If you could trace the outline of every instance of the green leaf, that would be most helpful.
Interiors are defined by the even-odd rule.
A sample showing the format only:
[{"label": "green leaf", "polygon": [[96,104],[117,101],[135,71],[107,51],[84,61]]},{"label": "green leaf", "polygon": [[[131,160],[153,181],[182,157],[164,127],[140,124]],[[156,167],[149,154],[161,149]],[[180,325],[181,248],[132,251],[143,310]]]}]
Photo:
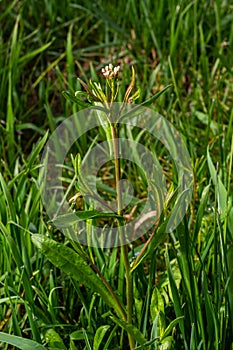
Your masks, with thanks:
[{"label": "green leaf", "polygon": [[134,86],[135,82],[135,71],[133,65],[132,67],[132,75],[130,84],[127,89],[124,97],[123,102],[128,102],[130,94]]},{"label": "green leaf", "polygon": [[90,80],[90,85],[92,90],[92,94],[93,92],[96,99],[97,97],[97,100],[102,102],[103,103],[107,103],[107,99],[103,91],[102,90],[101,86],[97,83],[96,82],[92,82],[92,80]]},{"label": "green leaf", "polygon": [[189,199],[191,189],[189,188],[188,188],[179,193],[178,194],[177,198],[173,207],[170,216],[169,214],[169,219],[166,228],[166,232],[169,233],[167,232],[171,233],[178,225],[180,221],[181,222],[183,215],[183,213],[182,208]]},{"label": "green leaf", "polygon": [[232,313],[233,311],[233,244],[231,244],[228,249],[227,255],[227,259],[229,272],[229,279],[228,292],[230,301],[230,305],[232,309]]},{"label": "green leaf", "polygon": [[152,320],[154,320],[159,311],[162,311],[164,314],[164,303],[163,298],[158,288],[155,287],[153,291],[152,298],[151,297],[150,311]]},{"label": "green leaf", "polygon": [[173,339],[172,336],[169,336],[162,340],[159,346],[159,350],[170,350],[171,348]]},{"label": "green leaf", "polygon": [[[209,116],[206,114],[199,111],[195,111],[195,116],[197,116],[197,117],[203,124],[208,125],[209,123]],[[216,121],[212,120],[210,122],[210,127],[212,131],[215,135],[218,133],[218,125]]]},{"label": "green leaf", "polygon": [[134,326],[124,321],[119,319],[113,315],[109,317],[118,325],[133,337],[133,339],[137,341],[142,347],[144,349],[146,349],[146,347],[144,346],[146,342],[146,340],[141,332]]},{"label": "green leaf", "polygon": [[148,99],[144,102],[139,105],[142,106],[149,106],[154,102],[167,90],[173,86],[173,84],[170,84],[168,85],[164,88],[155,94],[155,95]]},{"label": "green leaf", "polygon": [[48,132],[46,132],[46,133],[38,143],[32,151],[29,158],[27,165],[26,163],[26,168],[30,170],[31,170],[32,167],[37,157],[40,153],[44,146],[47,140],[48,136]]},{"label": "green leaf", "polygon": [[110,327],[109,325],[104,325],[100,327],[99,327],[96,332],[94,339],[93,350],[98,350],[104,337],[106,333]]},{"label": "green leaf", "polygon": [[172,331],[173,329],[177,324],[178,323],[185,318],[183,317],[185,316],[181,316],[179,317],[178,317],[170,323],[166,329],[165,330],[162,336],[161,340],[165,340]]},{"label": "green leaf", "polygon": [[203,217],[206,209],[207,203],[209,197],[209,193],[210,185],[209,185],[205,187],[202,192],[200,204],[199,203],[198,209],[194,232],[193,243],[195,245],[198,235],[199,231],[201,227]]},{"label": "green leaf", "polygon": [[66,350],[66,348],[61,338],[57,332],[53,329],[51,328],[46,331],[45,336],[46,342],[48,343],[49,347],[49,349],[53,350],[57,350],[61,349],[62,350]]},{"label": "green leaf", "polygon": [[73,94],[69,91],[63,91],[62,93],[65,98],[70,101],[79,105],[84,108],[90,108],[95,110],[99,110],[105,113],[108,113],[108,111],[107,109],[103,107],[98,105],[94,105],[90,103],[85,102],[80,99],[79,99]]},{"label": "green leaf", "polygon": [[232,207],[229,212],[228,219],[228,228],[230,232],[232,240],[233,238],[233,207]]},{"label": "green leaf", "polygon": [[[72,332],[70,335],[70,339],[73,340],[83,340],[85,337],[83,331],[84,330],[79,330]],[[89,339],[92,339],[93,338],[93,334],[90,332],[86,332],[88,336]]]},{"label": "green leaf", "polygon": [[159,338],[163,335],[165,328],[165,316],[163,312],[161,311],[160,310],[153,321],[153,323],[150,338],[153,339],[161,339]]},{"label": "green leaf", "polygon": [[92,350],[90,343],[88,338],[87,333],[85,330],[86,329],[83,329],[84,339],[86,344],[86,348],[84,349],[91,350]]},{"label": "green leaf", "polygon": [[158,228],[150,242],[146,248],[147,249],[142,248],[140,253],[139,254],[139,259],[134,260],[134,261],[132,264],[131,272],[132,272],[147,258],[152,254],[161,242],[166,236],[167,235],[166,228],[167,224],[169,220],[169,216]]},{"label": "green leaf", "polygon": [[105,218],[113,218],[124,219],[123,217],[114,213],[109,213],[99,212],[95,210],[91,210],[93,211],[79,211],[74,213],[70,213],[58,216],[56,218],[49,222],[52,225],[60,227],[69,227],[79,222],[80,221],[85,221],[90,219]]},{"label": "green leaf", "polygon": [[23,350],[46,350],[45,347],[38,343],[34,341],[16,336],[0,332],[0,341],[11,345]]},{"label": "green leaf", "polygon": [[35,234],[31,237],[33,242],[52,263],[70,276],[76,280],[80,282],[89,288],[94,292],[98,293],[102,298],[104,302],[114,309],[121,318],[124,312],[123,310],[110,293],[103,281],[100,279],[88,264],[86,260],[71,249],[62,244],[59,243],[42,235]]},{"label": "green leaf", "polygon": [[165,91],[173,86],[173,84],[170,84],[161,90],[153,96],[134,108],[128,112],[120,116],[119,121],[119,122],[126,118],[127,117],[134,116],[136,111],[140,111],[141,108],[145,106],[149,106],[159,98]]},{"label": "green leaf", "polygon": [[[166,246],[165,255],[165,259],[167,270],[169,282],[170,287],[172,295],[174,306],[175,312],[180,318],[183,315],[181,306],[179,293],[176,284],[175,279],[170,262],[169,257],[168,249]],[[183,332],[184,329],[183,324],[181,328]]]},{"label": "green leaf", "polygon": [[135,103],[136,100],[140,98],[141,90],[138,88],[136,92],[131,96],[130,97],[128,101],[131,103]]},{"label": "green leaf", "polygon": [[76,348],[75,344],[73,340],[70,340],[70,343],[69,350],[77,350],[77,346]]},{"label": "green leaf", "polygon": [[223,217],[226,213],[227,203],[227,191],[222,182],[215,168],[209,153],[209,147],[207,150],[207,160],[210,173],[217,195],[218,203],[218,207],[219,213],[223,215]]},{"label": "green leaf", "polygon": [[62,95],[69,101],[77,104],[81,106],[82,107],[86,108],[92,106],[92,104],[90,103],[85,102],[78,98],[70,92],[68,91],[62,91]]},{"label": "green leaf", "polygon": [[29,52],[23,56],[19,58],[18,62],[21,63],[25,61],[33,59],[34,57],[35,56],[44,51],[51,45],[53,41],[50,41],[50,42],[34,50]]},{"label": "green leaf", "polygon": [[[9,219],[13,221],[16,221],[16,211],[14,203],[12,199],[11,194],[9,190],[9,185],[8,187],[1,173],[0,174],[0,189],[2,188],[3,193],[8,207],[9,209]],[[1,200],[3,200],[2,198]]]}]

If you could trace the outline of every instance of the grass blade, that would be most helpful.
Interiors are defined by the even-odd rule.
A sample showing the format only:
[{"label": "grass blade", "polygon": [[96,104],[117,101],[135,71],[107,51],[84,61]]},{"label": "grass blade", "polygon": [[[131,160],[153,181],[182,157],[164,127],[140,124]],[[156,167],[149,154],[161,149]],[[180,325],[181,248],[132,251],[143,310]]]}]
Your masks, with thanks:
[{"label": "grass blade", "polygon": [[7,334],[0,332],[0,341],[5,342],[18,348],[22,350],[46,350],[46,348],[40,344],[39,344],[36,342],[31,340],[8,334]]}]

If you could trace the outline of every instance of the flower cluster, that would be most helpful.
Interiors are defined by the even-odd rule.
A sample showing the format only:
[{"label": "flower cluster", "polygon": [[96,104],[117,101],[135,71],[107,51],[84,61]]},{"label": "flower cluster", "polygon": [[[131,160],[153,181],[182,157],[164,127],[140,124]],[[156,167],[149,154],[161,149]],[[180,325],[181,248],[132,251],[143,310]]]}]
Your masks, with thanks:
[{"label": "flower cluster", "polygon": [[102,67],[102,72],[105,78],[110,78],[108,79],[115,78],[119,75],[118,74],[120,69],[120,66],[118,66],[114,67],[110,62],[110,64],[106,66],[103,69]]},{"label": "flower cluster", "polygon": [[[67,90],[63,92],[64,96],[73,102],[78,104],[84,108],[87,108],[94,105],[98,106],[98,109],[101,109],[101,104],[106,110],[110,111],[114,102],[117,101],[120,83],[119,85],[118,76],[120,69],[119,65],[114,67],[111,63],[102,68],[102,75],[106,78],[105,83],[105,87],[102,87],[100,83],[95,81],[90,80],[88,84],[79,78],[78,79],[85,91],[76,91],[73,97]],[[134,103],[140,96],[140,90],[138,89],[134,92],[133,90],[135,86],[135,71],[132,65],[132,72],[131,81],[127,89],[123,98],[123,103]]]}]

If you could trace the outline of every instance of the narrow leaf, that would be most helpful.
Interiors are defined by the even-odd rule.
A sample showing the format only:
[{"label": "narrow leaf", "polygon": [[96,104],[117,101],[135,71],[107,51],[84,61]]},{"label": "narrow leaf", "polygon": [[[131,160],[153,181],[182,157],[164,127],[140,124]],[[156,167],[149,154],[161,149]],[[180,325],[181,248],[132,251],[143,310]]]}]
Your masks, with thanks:
[{"label": "narrow leaf", "polygon": [[23,350],[46,350],[45,347],[38,343],[34,341],[16,336],[0,332],[0,341],[11,345]]},{"label": "narrow leaf", "polygon": [[165,330],[161,339],[161,340],[165,340],[172,331],[173,329],[177,324],[178,323],[185,318],[183,317],[185,316],[180,316],[182,317],[179,317],[172,321]]},{"label": "narrow leaf", "polygon": [[39,155],[45,144],[47,140],[48,136],[48,132],[46,132],[46,133],[38,143],[31,153],[30,157],[26,166],[28,168],[26,169],[31,169],[37,156]]},{"label": "narrow leaf", "polygon": [[30,52],[29,52],[23,56],[19,58],[19,63],[24,62],[24,61],[32,59],[35,56],[44,51],[52,44],[52,41],[50,41],[50,42]]},{"label": "narrow leaf", "polygon": [[109,213],[99,212],[95,210],[91,210],[93,211],[79,211],[74,213],[70,213],[58,216],[56,218],[49,222],[51,224],[55,226],[62,227],[69,227],[81,221],[85,221],[90,219],[105,218],[114,218],[123,219],[123,217],[114,213]]},{"label": "narrow leaf", "polygon": [[126,118],[126,117],[128,118],[132,116],[135,116],[135,114],[138,110],[140,113],[140,109],[145,106],[149,106],[159,98],[165,91],[173,86],[172,83],[161,90],[153,96],[134,108],[128,112],[120,116],[119,121],[119,122]]},{"label": "narrow leaf", "polygon": [[164,88],[155,94],[155,95],[148,99],[144,102],[141,104],[139,105],[142,106],[148,106],[150,105],[155,101],[167,90],[173,86],[173,84],[170,84],[168,85]]},{"label": "narrow leaf", "polygon": [[215,168],[211,158],[210,156],[209,149],[207,149],[207,160],[210,173],[212,180],[214,184],[217,195],[218,201],[218,207],[219,213],[223,215],[226,213],[227,201],[227,191],[222,182]]},{"label": "narrow leaf", "polygon": [[62,91],[62,95],[69,101],[77,104],[81,106],[82,107],[86,108],[92,106],[92,104],[85,102],[78,98],[69,91]]},{"label": "narrow leaf", "polygon": [[134,86],[135,82],[135,72],[133,66],[132,67],[132,76],[130,84],[127,89],[125,94],[123,102],[127,102],[129,99],[130,94]]},{"label": "narrow leaf", "polygon": [[104,325],[100,327],[99,327],[96,332],[94,339],[94,341],[93,350],[98,350],[100,347],[102,341],[106,333],[110,327],[109,325]]},{"label": "narrow leaf", "polygon": [[122,328],[128,333],[141,345],[142,345],[143,350],[147,348],[144,346],[146,342],[146,340],[141,332],[134,326],[122,320],[121,320],[114,316],[110,316],[111,319],[118,325]]}]

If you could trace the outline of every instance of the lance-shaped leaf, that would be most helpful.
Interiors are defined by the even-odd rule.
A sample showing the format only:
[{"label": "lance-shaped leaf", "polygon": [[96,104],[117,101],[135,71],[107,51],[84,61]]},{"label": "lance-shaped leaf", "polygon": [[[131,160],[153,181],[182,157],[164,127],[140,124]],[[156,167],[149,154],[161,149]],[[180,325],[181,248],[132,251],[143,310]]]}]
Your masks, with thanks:
[{"label": "lance-shaped leaf", "polygon": [[70,276],[76,280],[80,282],[101,296],[105,303],[115,310],[119,317],[125,317],[125,312],[117,299],[117,297],[112,295],[102,280],[92,269],[85,259],[70,248],[64,245],[46,237],[42,235],[36,234],[31,237],[33,242],[52,263]]},{"label": "lance-shaped leaf", "polygon": [[221,179],[216,170],[212,161],[209,151],[209,146],[207,149],[207,161],[211,177],[212,180],[214,184],[217,195],[218,203],[218,211],[221,215],[223,218],[226,214],[227,210],[227,191],[224,185],[221,180]]},{"label": "lance-shaped leaf", "polygon": [[4,342],[11,345],[23,350],[33,350],[31,349],[38,350],[46,350],[45,347],[38,343],[32,340],[27,339],[13,335],[8,334],[1,332],[0,333],[0,342]]},{"label": "lance-shaped leaf", "polygon": [[48,345],[49,349],[58,350],[67,350],[67,349],[62,340],[60,336],[54,329],[51,328],[47,330],[45,334],[45,338]]},{"label": "lance-shaped leaf", "polygon": [[139,330],[139,329],[132,325],[114,316],[110,316],[111,319],[118,325],[128,333],[132,336],[133,339],[139,343],[142,347],[142,349],[148,349],[145,345],[147,341],[146,340],[144,337],[144,336]]},{"label": "lance-shaped leaf", "polygon": [[82,107],[86,108],[92,106],[92,104],[90,103],[85,102],[71,93],[72,92],[67,91],[63,91],[62,93],[64,97],[68,100],[81,106]]},{"label": "lance-shaped leaf", "polygon": [[[102,111],[102,112],[106,113],[110,112],[106,108],[99,106],[101,105],[95,105],[91,103],[85,102],[76,96],[84,96],[84,92],[79,92],[78,90],[76,95],[73,94],[69,91],[63,91],[62,93],[65,98],[71,102],[75,103],[79,105],[84,108],[89,108]],[[86,97],[90,99],[88,100],[94,99],[92,100],[98,101],[98,100],[93,94]]]},{"label": "lance-shaped leaf", "polygon": [[90,79],[90,86],[92,90],[92,94],[94,95],[96,100],[99,101],[101,101],[105,106],[107,103],[107,99],[103,91],[102,90],[101,86],[95,82],[92,82]]},{"label": "lance-shaped leaf", "polygon": [[119,122],[126,118],[128,118],[135,115],[136,112],[140,113],[142,109],[141,108],[145,106],[147,107],[149,106],[162,95],[165,91],[173,86],[174,85],[170,84],[158,92],[153,96],[142,103],[138,105],[134,108],[124,114],[120,115]]},{"label": "lance-shaped leaf", "polygon": [[70,213],[58,216],[48,223],[52,224],[50,225],[61,227],[59,228],[65,227],[69,227],[81,221],[86,221],[92,219],[99,219],[114,218],[124,220],[124,217],[116,214],[117,213],[111,212],[113,213],[109,212],[103,213],[105,212],[99,212],[95,210],[90,210],[92,211],[78,211],[74,213]]}]

